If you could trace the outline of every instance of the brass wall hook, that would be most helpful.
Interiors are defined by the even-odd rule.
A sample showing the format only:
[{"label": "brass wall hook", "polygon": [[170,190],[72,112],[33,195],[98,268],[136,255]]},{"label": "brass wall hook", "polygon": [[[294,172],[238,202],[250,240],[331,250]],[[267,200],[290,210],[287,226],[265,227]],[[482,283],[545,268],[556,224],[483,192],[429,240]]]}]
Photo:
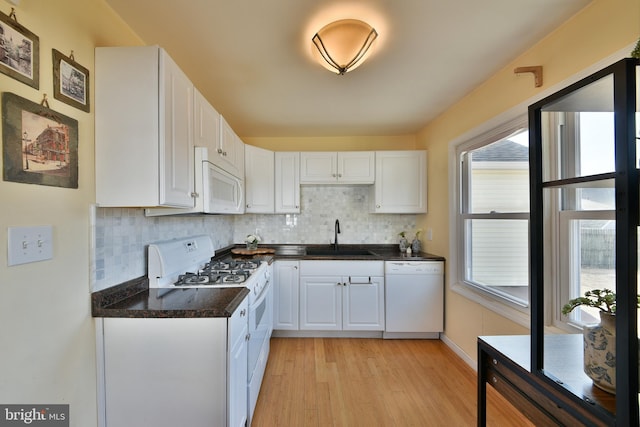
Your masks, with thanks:
[{"label": "brass wall hook", "polygon": [[539,87],[543,85],[543,66],[525,66],[523,67],[518,67],[514,69],[514,74],[529,73],[533,73],[534,77],[535,87]]}]

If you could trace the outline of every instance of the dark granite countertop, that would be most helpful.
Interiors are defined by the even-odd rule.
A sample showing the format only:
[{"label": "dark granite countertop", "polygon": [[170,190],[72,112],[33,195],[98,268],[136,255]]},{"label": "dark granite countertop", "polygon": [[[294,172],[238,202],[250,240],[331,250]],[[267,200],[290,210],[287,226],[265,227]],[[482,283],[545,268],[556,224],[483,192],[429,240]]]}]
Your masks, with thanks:
[{"label": "dark granite countertop", "polygon": [[168,291],[164,289],[148,288],[148,279],[144,276],[92,294],[92,317],[150,318],[185,318],[208,317],[230,317],[248,294],[249,290],[243,287],[225,288],[181,288]]},{"label": "dark granite countertop", "polygon": [[[148,288],[148,278],[140,277],[118,285],[92,293],[92,317],[155,318],[227,317],[231,316],[235,310],[249,293],[248,288],[181,288],[172,290]],[[277,259],[316,260],[422,261],[445,261],[443,257],[423,252],[409,257],[399,252],[397,244],[375,245],[340,245],[341,249],[367,251],[368,254],[350,255],[307,255],[307,248],[314,249],[330,248],[330,245],[321,245],[263,244],[261,248],[274,248],[275,254],[248,255],[232,255],[236,257],[249,257],[253,259],[270,263]],[[216,251],[216,257],[222,257],[232,254],[230,250],[243,245],[233,245]]]},{"label": "dark granite countertop", "polygon": [[[275,259],[324,260],[371,260],[394,261],[402,260],[405,261],[445,261],[444,257],[424,252],[414,254],[410,257],[400,252],[397,244],[363,244],[359,245],[351,244],[341,244],[340,248],[348,251],[359,250],[371,252],[369,254],[353,255],[350,254],[337,256],[333,254],[321,255],[311,255],[307,254],[307,248],[312,249],[331,249],[332,245],[302,244],[261,244],[259,248],[271,248],[275,250],[275,253],[271,255],[232,255],[235,257],[249,257],[260,260],[270,262]],[[231,253],[231,249],[244,247],[241,245],[233,245],[216,251],[216,256],[224,256]]]}]

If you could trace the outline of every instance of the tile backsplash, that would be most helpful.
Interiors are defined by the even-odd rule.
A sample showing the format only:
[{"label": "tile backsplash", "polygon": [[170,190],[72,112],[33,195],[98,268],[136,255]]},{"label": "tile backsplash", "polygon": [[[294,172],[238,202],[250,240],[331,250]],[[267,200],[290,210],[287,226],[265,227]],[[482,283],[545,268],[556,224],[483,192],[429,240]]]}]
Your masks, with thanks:
[{"label": "tile backsplash", "polygon": [[302,186],[301,191],[301,212],[297,214],[272,214],[220,215],[145,217],[143,208],[102,208],[94,206],[91,210],[92,244],[92,287],[94,292],[146,274],[146,246],[153,242],[202,234],[210,235],[216,248],[222,248],[234,243],[242,243],[247,234],[258,232],[264,244],[275,243],[327,244],[333,241],[335,220],[339,219],[341,231],[339,242],[347,244],[381,244],[398,242],[398,232],[405,230],[409,233],[415,232],[416,216],[407,214],[369,214],[370,187],[366,186]]},{"label": "tile backsplash", "polygon": [[339,243],[358,244],[375,244],[394,243],[398,241],[398,233],[403,230],[410,232],[415,229],[416,215],[380,214],[370,214],[370,186],[339,186],[301,186],[301,212],[297,214],[264,215],[252,214],[241,215],[236,218],[234,228],[234,242],[243,242],[247,234],[258,232],[264,243],[283,243],[326,244],[333,242],[335,221],[339,219],[341,232],[338,237]]}]

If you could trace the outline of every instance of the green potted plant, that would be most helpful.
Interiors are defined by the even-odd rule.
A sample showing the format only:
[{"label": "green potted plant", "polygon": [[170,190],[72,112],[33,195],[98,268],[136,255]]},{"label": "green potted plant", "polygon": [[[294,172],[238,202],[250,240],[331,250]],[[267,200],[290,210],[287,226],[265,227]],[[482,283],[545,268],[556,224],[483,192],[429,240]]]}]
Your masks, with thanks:
[{"label": "green potted plant", "polygon": [[[562,308],[562,314],[567,315],[577,307],[582,306],[598,308],[600,317],[600,323],[593,325],[585,325],[583,329],[584,351],[584,371],[592,380],[594,385],[615,395],[616,379],[615,323],[616,305],[616,294],[608,289],[595,289],[585,292],[584,297],[578,297],[570,300]],[[640,295],[636,304],[640,307]]]}]

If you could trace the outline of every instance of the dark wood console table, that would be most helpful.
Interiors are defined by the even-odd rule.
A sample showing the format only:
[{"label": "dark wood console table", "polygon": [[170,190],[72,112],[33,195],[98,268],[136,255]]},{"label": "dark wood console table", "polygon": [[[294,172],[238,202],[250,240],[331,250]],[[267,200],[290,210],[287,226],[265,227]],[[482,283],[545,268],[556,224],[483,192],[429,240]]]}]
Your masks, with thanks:
[{"label": "dark wood console table", "polygon": [[615,396],[598,389],[582,371],[582,335],[568,334],[566,335],[546,335],[545,340],[545,349],[556,358],[548,357],[545,361],[545,369],[551,373],[561,373],[562,380],[553,384],[530,372],[530,336],[486,336],[478,338],[478,426],[482,427],[486,426],[486,383],[490,384],[537,426],[577,425],[600,426],[615,425]]}]

